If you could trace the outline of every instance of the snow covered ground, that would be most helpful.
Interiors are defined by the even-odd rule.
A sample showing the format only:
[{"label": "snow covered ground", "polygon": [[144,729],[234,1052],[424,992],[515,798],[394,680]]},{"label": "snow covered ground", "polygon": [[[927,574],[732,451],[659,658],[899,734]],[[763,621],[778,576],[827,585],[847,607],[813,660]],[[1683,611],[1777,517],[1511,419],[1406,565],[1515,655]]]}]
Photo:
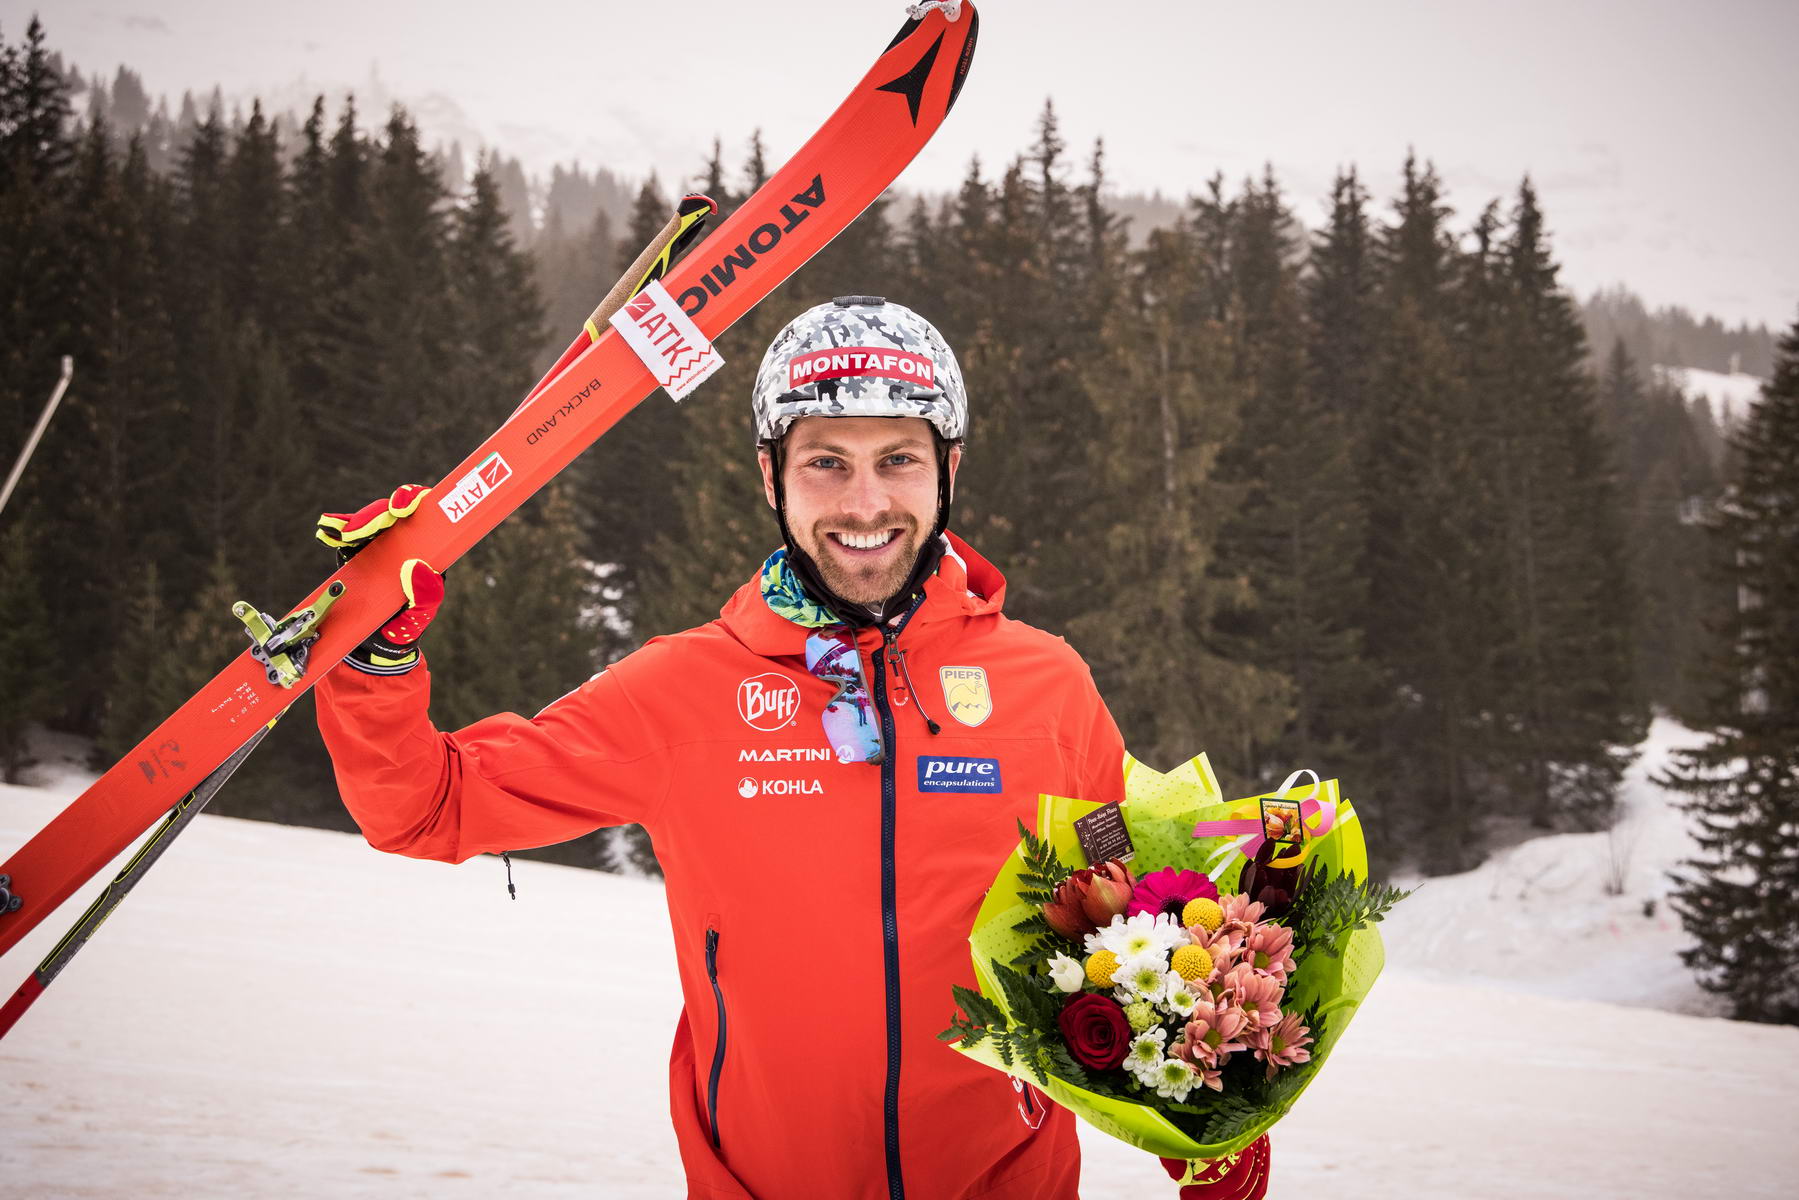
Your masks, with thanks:
[{"label": "snow covered ground", "polygon": [[[517,864],[520,900],[508,902],[497,860],[450,867],[377,854],[353,836],[203,816],[0,1046],[0,1186],[16,1197],[665,1197],[683,1193],[666,1111],[666,1052],[679,1004],[660,888],[654,883],[531,863]],[[1519,844],[1468,875],[1430,881],[1390,922],[1390,966],[1327,1070],[1277,1132],[1273,1197],[1349,1200],[1404,1197],[1791,1197],[1799,1170],[1799,1031],[1698,1016],[1708,1005],[1671,954],[1682,938],[1663,901],[1663,869],[1686,851],[1679,819],[1640,768],[1632,776],[1621,835],[1557,836]],[[1149,1156],[1086,1129],[1085,1197],[1168,1196],[1174,1191]],[[67,763],[40,769],[41,788],[0,788],[0,857],[34,833],[87,778]],[[0,968],[0,990],[13,988],[87,901],[82,895],[41,926]],[[1683,732],[1658,722],[1646,757],[1653,763]],[[1622,861],[1622,896],[1604,891],[1614,861]]]},{"label": "snow covered ground", "polygon": [[1736,425],[1745,418],[1751,405],[1757,401],[1764,381],[1760,377],[1739,372],[1724,373],[1698,368],[1656,366],[1652,368],[1657,378],[1673,383],[1689,399],[1704,397],[1710,401],[1714,413],[1723,425]]}]

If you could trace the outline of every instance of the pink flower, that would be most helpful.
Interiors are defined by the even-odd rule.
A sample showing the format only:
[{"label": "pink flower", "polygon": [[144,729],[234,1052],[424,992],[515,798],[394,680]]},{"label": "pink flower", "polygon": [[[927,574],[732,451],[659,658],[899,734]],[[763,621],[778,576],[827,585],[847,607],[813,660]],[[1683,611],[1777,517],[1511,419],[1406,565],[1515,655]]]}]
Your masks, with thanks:
[{"label": "pink flower", "polygon": [[1279,1005],[1283,997],[1282,983],[1271,976],[1258,972],[1247,963],[1239,963],[1223,978],[1221,993],[1230,1005],[1244,1017],[1247,1027],[1253,1031],[1273,1027],[1281,1018]]},{"label": "pink flower", "polygon": [[1239,935],[1225,928],[1209,933],[1202,928],[1191,928],[1189,932],[1191,942],[1207,951],[1213,963],[1213,973],[1209,978],[1215,994],[1225,974],[1235,966],[1242,951],[1242,940]]},{"label": "pink flower", "polygon": [[1306,1047],[1313,1041],[1307,1027],[1301,1024],[1296,1014],[1286,1014],[1272,1027],[1251,1033],[1248,1040],[1256,1058],[1267,1062],[1267,1077],[1272,1079],[1280,1068],[1309,1061],[1311,1054]]},{"label": "pink flower", "polygon": [[1172,914],[1178,921],[1188,902],[1197,898],[1218,899],[1218,891],[1210,878],[1198,872],[1169,867],[1150,873],[1137,881],[1126,915],[1133,916],[1143,912]]},{"label": "pink flower", "polygon": [[1251,928],[1245,938],[1241,961],[1277,979],[1284,985],[1295,965],[1292,955],[1293,935],[1291,928],[1270,923],[1259,923]]},{"label": "pink flower", "polygon": [[1247,1044],[1236,1040],[1245,1030],[1245,1022],[1241,1013],[1227,1005],[1209,1005],[1202,1003],[1191,1014],[1179,1040],[1170,1052],[1198,1070],[1219,1068],[1232,1052],[1249,1048]]},{"label": "pink flower", "polygon": [[1169,1050],[1170,1057],[1178,1058],[1188,1063],[1200,1077],[1202,1085],[1216,1092],[1222,1092],[1221,1069],[1207,1066],[1202,1062],[1197,1061],[1190,1055],[1182,1052],[1186,1049],[1184,1042],[1177,1041]]},{"label": "pink flower", "polygon": [[1221,899],[1220,903],[1223,910],[1223,918],[1221,929],[1244,933],[1263,917],[1265,910],[1263,905],[1252,900],[1246,894],[1238,893]]}]

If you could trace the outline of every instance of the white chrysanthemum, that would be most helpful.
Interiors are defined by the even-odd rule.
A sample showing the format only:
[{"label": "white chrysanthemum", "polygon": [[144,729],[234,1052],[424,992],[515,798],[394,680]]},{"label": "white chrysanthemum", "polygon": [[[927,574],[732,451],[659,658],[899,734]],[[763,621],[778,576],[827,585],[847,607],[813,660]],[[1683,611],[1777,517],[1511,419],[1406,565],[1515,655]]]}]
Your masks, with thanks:
[{"label": "white chrysanthemum", "polygon": [[1149,1078],[1143,1079],[1147,1086],[1152,1086],[1159,1096],[1178,1102],[1184,1102],[1192,1088],[1199,1082],[1199,1077],[1188,1064],[1179,1059],[1165,1058],[1152,1071]]},{"label": "white chrysanthemum", "polygon": [[1129,917],[1114,917],[1112,923],[1089,937],[1090,949],[1103,947],[1112,951],[1121,962],[1157,954],[1165,956],[1176,947],[1190,941],[1189,936],[1172,915],[1145,912]]},{"label": "white chrysanthemum", "polygon": [[1112,981],[1129,998],[1120,1001],[1126,1005],[1142,999],[1153,1003],[1162,1001],[1166,994],[1169,973],[1166,962],[1158,957],[1121,962],[1117,971],[1113,974]]},{"label": "white chrysanthemum", "polygon": [[1063,954],[1056,954],[1049,964],[1049,973],[1055,986],[1064,993],[1072,993],[1080,990],[1086,978],[1085,968],[1080,961]]},{"label": "white chrysanthemum", "polygon": [[1183,1018],[1189,1016],[1200,1000],[1200,996],[1192,984],[1185,980],[1178,973],[1170,971],[1166,976],[1167,991],[1160,1003],[1163,1008],[1172,1016]]},{"label": "white chrysanthemum", "polygon": [[1122,1065],[1133,1074],[1145,1082],[1146,1086],[1154,1086],[1152,1078],[1160,1063],[1165,1061],[1164,1047],[1167,1037],[1167,1030],[1157,1026],[1137,1036],[1131,1043]]}]

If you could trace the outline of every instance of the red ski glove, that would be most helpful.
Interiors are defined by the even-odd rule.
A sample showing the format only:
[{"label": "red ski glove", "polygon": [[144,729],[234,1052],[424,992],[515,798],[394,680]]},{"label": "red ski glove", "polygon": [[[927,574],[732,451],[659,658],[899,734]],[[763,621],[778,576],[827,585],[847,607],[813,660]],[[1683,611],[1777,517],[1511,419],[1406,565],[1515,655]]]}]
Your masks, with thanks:
[{"label": "red ski glove", "polygon": [[[442,576],[423,560],[414,558],[402,564],[399,581],[408,603],[346,657],[346,663],[354,669],[379,676],[408,673],[419,661],[418,641],[438,611],[445,594]],[[319,518],[316,535],[320,541],[337,550],[340,564],[349,560],[379,534],[416,510],[430,489],[410,483],[397,488],[389,498],[372,502],[353,513],[325,513]]]},{"label": "red ski glove", "polygon": [[1269,1139],[1264,1135],[1237,1154],[1218,1159],[1194,1162],[1165,1158],[1159,1160],[1172,1179],[1183,1182],[1179,1192],[1180,1200],[1264,1200],[1267,1195],[1271,1153]]}]

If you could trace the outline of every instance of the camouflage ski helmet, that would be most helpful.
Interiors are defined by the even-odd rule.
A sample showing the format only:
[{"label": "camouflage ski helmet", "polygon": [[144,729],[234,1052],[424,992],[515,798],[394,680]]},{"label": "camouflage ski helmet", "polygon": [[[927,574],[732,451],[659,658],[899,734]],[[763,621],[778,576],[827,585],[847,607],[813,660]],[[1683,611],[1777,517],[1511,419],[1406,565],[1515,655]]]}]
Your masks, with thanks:
[{"label": "camouflage ski helmet", "polygon": [[796,419],[807,415],[842,416],[920,417],[929,420],[944,441],[958,441],[965,437],[968,421],[967,400],[960,368],[947,342],[930,323],[906,307],[875,296],[845,296],[815,307],[795,318],[777,336],[762,360],[752,398],[757,442],[779,440]]}]

